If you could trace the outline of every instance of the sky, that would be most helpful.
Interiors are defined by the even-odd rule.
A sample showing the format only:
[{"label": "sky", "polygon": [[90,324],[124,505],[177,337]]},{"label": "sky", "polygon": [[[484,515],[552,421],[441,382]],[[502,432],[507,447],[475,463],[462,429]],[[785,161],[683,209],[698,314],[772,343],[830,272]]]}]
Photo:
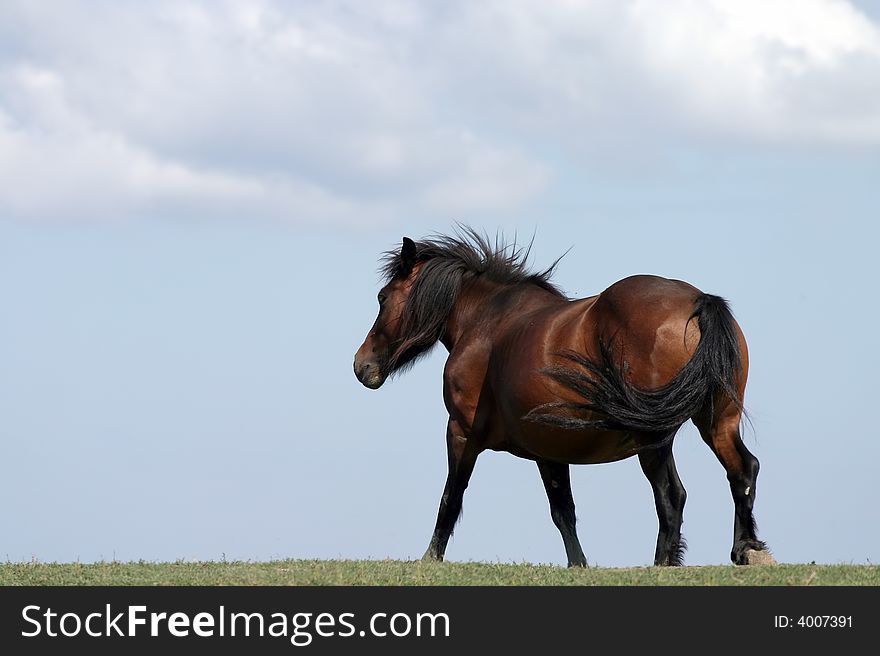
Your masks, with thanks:
[{"label": "sky", "polygon": [[[371,392],[354,379],[351,363],[377,312],[378,257],[406,235],[416,239],[462,224],[534,243],[532,263],[539,270],[567,250],[554,279],[572,297],[590,296],[629,274],[650,273],[682,279],[729,300],[749,342],[752,366],[745,400],[753,421],[745,442],[761,461],[755,509],[760,532],[781,562],[880,563],[876,337],[880,179],[880,2],[835,0],[646,0],[431,2],[75,2],[47,4],[8,0],[0,6],[0,557],[10,561],[190,560],[308,558],[420,558],[429,541],[446,472],[441,346],[410,372]],[[489,451],[477,463],[447,560],[565,564],[565,554],[533,462]],[[634,458],[619,463],[572,467],[579,533],[590,565],[634,566],[652,563],[657,526],[652,494]],[[723,470],[689,424],[674,442],[678,469],[689,494],[683,528],[689,565],[728,563],[734,508]]]}]

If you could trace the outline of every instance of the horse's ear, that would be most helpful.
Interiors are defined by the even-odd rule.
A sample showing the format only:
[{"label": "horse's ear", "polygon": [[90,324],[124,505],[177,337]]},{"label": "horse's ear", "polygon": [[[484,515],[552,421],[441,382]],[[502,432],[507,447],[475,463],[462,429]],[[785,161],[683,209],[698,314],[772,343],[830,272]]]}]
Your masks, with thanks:
[{"label": "horse's ear", "polygon": [[416,262],[416,245],[413,240],[407,237],[403,237],[400,257],[403,270],[408,274],[412,269]]}]

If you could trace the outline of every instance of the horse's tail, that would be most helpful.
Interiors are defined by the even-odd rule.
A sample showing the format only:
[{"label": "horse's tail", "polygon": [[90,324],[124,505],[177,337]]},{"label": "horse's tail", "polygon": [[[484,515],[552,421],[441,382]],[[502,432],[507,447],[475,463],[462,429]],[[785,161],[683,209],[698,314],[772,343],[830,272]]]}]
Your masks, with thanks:
[{"label": "horse's tail", "polygon": [[[611,345],[600,341],[600,355],[598,363],[571,350],[562,354],[573,366],[556,366],[543,370],[547,376],[576,393],[583,400],[576,402],[555,402],[534,408],[525,418],[569,429],[600,429],[620,431],[635,431],[657,434],[659,441],[651,446],[658,446],[671,440],[678,428],[693,416],[706,413],[713,418],[715,404],[725,398],[732,400],[742,412],[744,404],[737,391],[742,365],[739,342],[734,318],[726,301],[718,296],[702,294],[695,300],[694,310],[689,320],[696,318],[701,334],[700,341],[692,357],[668,384],[658,389],[646,389],[635,386],[626,379],[627,366],[622,362],[616,362]],[[567,410],[561,414],[554,410]]]}]

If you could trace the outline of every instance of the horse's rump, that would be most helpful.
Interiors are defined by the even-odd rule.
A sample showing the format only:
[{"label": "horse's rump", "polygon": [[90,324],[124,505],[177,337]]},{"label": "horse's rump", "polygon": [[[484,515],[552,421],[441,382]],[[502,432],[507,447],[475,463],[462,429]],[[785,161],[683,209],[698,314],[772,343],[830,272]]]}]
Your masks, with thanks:
[{"label": "horse's rump", "polygon": [[651,446],[660,446],[671,440],[678,428],[689,419],[701,413],[713,417],[715,405],[726,398],[742,410],[742,399],[737,391],[742,370],[742,358],[735,321],[726,301],[721,297],[701,293],[696,297],[689,321],[696,318],[700,333],[700,340],[691,358],[666,385],[653,389],[641,387],[630,381],[628,367],[613,340],[599,338],[599,357],[591,358],[582,353],[569,349],[558,354],[567,362],[542,369],[542,373],[576,395],[579,400],[550,402],[534,408],[525,416],[529,420],[573,430],[595,430],[632,431],[656,435],[657,439]]}]

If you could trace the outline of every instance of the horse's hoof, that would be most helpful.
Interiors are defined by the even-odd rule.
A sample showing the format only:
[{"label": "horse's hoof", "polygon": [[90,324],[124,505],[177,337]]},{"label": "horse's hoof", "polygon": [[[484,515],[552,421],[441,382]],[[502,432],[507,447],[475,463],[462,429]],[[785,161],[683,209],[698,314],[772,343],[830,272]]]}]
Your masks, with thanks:
[{"label": "horse's hoof", "polygon": [[759,550],[749,549],[745,551],[745,559],[747,565],[776,565],[777,562],[770,552],[766,550]]}]

